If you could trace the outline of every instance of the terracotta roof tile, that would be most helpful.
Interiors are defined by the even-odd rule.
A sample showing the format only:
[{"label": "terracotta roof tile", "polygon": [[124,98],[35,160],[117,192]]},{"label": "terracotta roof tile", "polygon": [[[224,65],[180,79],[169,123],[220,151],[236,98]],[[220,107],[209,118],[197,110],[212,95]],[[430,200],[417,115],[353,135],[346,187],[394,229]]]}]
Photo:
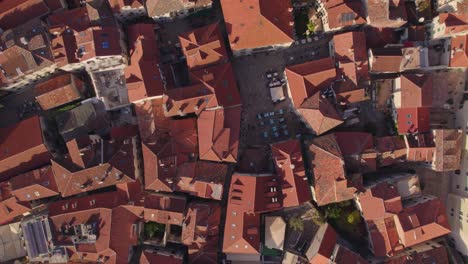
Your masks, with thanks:
[{"label": "terracotta roof tile", "polygon": [[435,170],[440,171],[448,171],[455,170],[460,168],[461,153],[462,153],[463,132],[460,130],[440,129],[433,130],[434,140],[436,148],[434,155],[433,166]]},{"label": "terracotta roof tile", "polygon": [[401,76],[401,108],[424,107],[431,107],[432,105],[433,76],[430,74],[421,74],[407,73],[402,75]]},{"label": "terracotta roof tile", "polygon": [[215,202],[193,202],[188,205],[186,216],[183,227],[182,236],[182,243],[188,246],[189,262],[196,264],[214,264],[218,263],[218,251],[219,229],[221,214],[221,208],[219,204]]},{"label": "terracotta roof tile", "polygon": [[452,37],[451,42],[451,57],[449,66],[452,67],[468,67],[468,35],[463,35],[465,36],[460,36]]},{"label": "terracotta roof tile", "polygon": [[320,94],[320,92],[316,92],[315,94],[305,100],[297,110],[305,121],[308,126],[310,126],[315,134],[318,135],[322,134],[330,130],[343,123],[343,120],[335,108],[327,98],[323,98]]},{"label": "terracotta roof tile", "polygon": [[223,39],[219,29],[219,25],[217,24],[211,24],[179,35],[179,40],[181,44],[183,52],[186,58],[188,67],[193,69],[207,66],[207,65],[220,63],[228,60],[228,58]]},{"label": "terracotta roof tile", "polygon": [[0,128],[0,136],[3,140],[0,144],[0,178],[6,179],[4,178],[11,176],[37,168],[48,163],[51,157],[51,155],[44,144],[39,117],[35,116],[25,120],[6,128]]},{"label": "terracotta roof tile", "polygon": [[331,57],[327,58],[321,59],[287,67],[285,71],[291,96],[295,106],[299,106],[309,97],[316,93],[316,92],[329,87],[331,83],[337,76],[334,60]]},{"label": "terracotta roof tile", "polygon": [[85,89],[83,81],[74,75],[70,73],[58,76],[41,83],[35,86],[36,100],[39,104],[43,110],[48,110],[62,105],[82,98],[81,94]]},{"label": "terracotta roof tile", "polygon": [[9,198],[3,201],[0,201],[0,224],[6,224],[11,221],[15,219],[17,217],[30,211],[31,210],[30,206],[26,203],[20,202],[14,197]]},{"label": "terracotta roof tile", "polygon": [[232,177],[229,194],[226,221],[224,235],[223,252],[228,253],[259,254],[260,246],[260,213],[281,209],[283,200],[280,188],[280,182],[277,176],[269,175],[251,175],[235,173]]},{"label": "terracotta roof tile", "polygon": [[237,162],[240,127],[241,107],[235,107],[233,108],[229,108],[203,111],[198,118],[197,125],[198,129],[199,151],[200,159],[214,161]]},{"label": "terracotta roof tile", "polygon": [[237,83],[231,63],[225,63],[206,67],[202,69],[196,70],[191,71],[190,77],[194,83],[200,83],[211,91],[215,95],[216,101],[213,101],[213,103],[208,105],[207,108],[219,106],[228,107],[239,105],[241,104],[241,98],[239,92],[239,88],[237,87]]},{"label": "terracotta roof tile", "polygon": [[220,200],[222,199],[223,189],[225,177],[227,176],[228,170],[228,165],[224,163],[218,163],[202,161],[198,161],[194,162],[187,162],[180,165],[177,169],[175,181],[176,185],[175,190],[183,192],[191,194],[189,195],[197,196],[202,198]]},{"label": "terracotta roof tile", "polygon": [[292,12],[291,2],[286,0],[264,0],[242,1],[222,0],[221,4],[232,51],[238,51],[244,49],[250,49],[259,47],[290,43],[293,41]]},{"label": "terracotta roof tile", "polygon": [[402,49],[398,48],[375,48],[371,50],[374,58],[370,58],[371,65],[371,71],[376,72],[398,72],[402,71],[403,67],[403,54]]},{"label": "terracotta roof tile", "polygon": [[372,12],[368,12],[368,24],[378,27],[399,27],[406,23],[407,15],[405,6],[403,1],[397,1],[397,3],[393,3],[393,1],[389,0],[369,0],[367,3],[367,10],[372,10]]},{"label": "terracotta roof tile", "polygon": [[450,228],[444,207],[440,200],[436,198],[433,198],[406,208],[403,212],[398,215],[399,222],[403,233],[400,238],[405,246],[406,247],[412,246],[450,233]]},{"label": "terracotta roof tile", "polygon": [[384,264],[399,264],[422,263],[434,263],[447,264],[449,263],[447,251],[443,245],[438,247],[431,247],[425,250],[421,251],[416,251],[416,250],[405,252],[391,259],[385,260]]},{"label": "terracotta roof tile", "polygon": [[314,139],[309,146],[307,154],[309,161],[313,164],[312,168],[313,178],[313,197],[317,204],[321,206],[326,204],[344,201],[354,198],[354,194],[357,190],[353,183],[347,180],[346,176],[343,157],[338,144],[333,135],[326,135]]},{"label": "terracotta roof tile", "polygon": [[186,198],[181,196],[169,195],[155,193],[153,194],[149,194],[145,196],[144,205],[144,213],[143,217],[145,221],[152,221],[163,224],[172,224],[182,226],[183,224],[184,214],[186,207]]},{"label": "terracotta roof tile", "polygon": [[443,13],[439,14],[439,22],[445,24],[445,33],[448,34],[454,34],[461,33],[468,30],[468,15],[463,13],[459,14],[455,13]]},{"label": "terracotta roof tile", "polygon": [[430,128],[430,107],[415,107],[411,108],[397,108],[397,115],[398,133],[400,134],[417,133],[421,133],[428,132]]},{"label": "terracotta roof tile", "polygon": [[43,0],[19,0],[17,1],[3,1],[0,5],[0,28],[6,30],[27,22],[30,19],[43,16],[49,13],[49,9]]},{"label": "terracotta roof tile", "polygon": [[136,141],[133,137],[126,140],[118,142],[117,141],[111,142],[100,141],[104,148],[105,152],[99,154],[94,157],[94,162],[89,164],[89,167],[81,168],[74,166],[65,160],[52,160],[52,166],[57,184],[61,193],[64,197],[81,193],[83,192],[111,186],[116,184],[135,181],[138,169],[135,167],[134,156],[134,150]]},{"label": "terracotta roof tile", "polygon": [[211,89],[201,84],[197,84],[192,86],[176,88],[167,90],[164,96],[164,111],[166,116],[168,117],[184,115],[193,113],[198,114],[205,108],[214,107],[218,106],[215,94]]},{"label": "terracotta roof tile", "polygon": [[436,152],[434,140],[432,134],[428,133],[423,133],[419,134],[411,135],[406,135],[405,141],[407,146],[407,161],[426,162],[432,162],[433,160],[435,150]]},{"label": "terracotta roof tile", "polygon": [[180,264],[184,263],[183,261],[183,257],[181,256],[169,255],[165,253],[161,253],[145,250],[142,254],[139,261],[140,264],[151,264],[155,263],[176,264]]},{"label": "terracotta roof tile", "polygon": [[337,1],[326,1],[324,4],[328,14],[328,23],[330,29],[335,29],[343,27],[348,26],[359,24],[365,24],[366,22],[365,7],[363,6],[361,1],[355,0],[341,0]]},{"label": "terracotta roof tile", "polygon": [[272,153],[277,172],[282,179],[282,190],[284,198],[283,203],[284,207],[297,206],[310,200],[311,198],[310,188],[307,179],[301,149],[301,143],[297,140],[289,140],[271,145]]},{"label": "terracotta roof tile", "polygon": [[376,149],[380,156],[379,159],[380,166],[386,166],[390,165],[394,163],[398,160],[401,160],[406,157],[406,146],[404,141],[401,137],[397,136],[388,136],[386,137],[380,137],[376,138]]},{"label": "terracotta roof tile", "polygon": [[58,190],[53,174],[51,166],[46,166],[39,169],[34,170],[23,174],[18,175],[10,179],[10,183],[13,195],[20,201],[31,201],[53,196],[58,195]]},{"label": "terracotta roof tile", "polygon": [[154,31],[154,24],[132,24],[128,29],[129,51],[129,64],[127,68],[125,68],[125,76],[130,102],[140,100],[149,97],[162,95],[164,91],[164,83],[161,72],[158,67],[159,61],[159,54],[155,45],[157,45],[157,40]]}]

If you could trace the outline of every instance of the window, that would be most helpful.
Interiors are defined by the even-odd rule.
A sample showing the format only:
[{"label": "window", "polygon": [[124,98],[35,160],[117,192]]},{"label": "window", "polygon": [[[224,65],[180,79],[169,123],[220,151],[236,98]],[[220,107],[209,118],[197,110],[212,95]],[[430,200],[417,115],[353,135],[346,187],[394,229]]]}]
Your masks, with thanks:
[{"label": "window", "polygon": [[101,43],[102,47],[102,48],[107,49],[109,48],[109,42],[105,41]]},{"label": "window", "polygon": [[407,118],[411,118],[413,116],[411,114],[407,114]]},{"label": "window", "polygon": [[35,196],[39,197],[40,195],[41,194],[37,191],[34,192]]}]

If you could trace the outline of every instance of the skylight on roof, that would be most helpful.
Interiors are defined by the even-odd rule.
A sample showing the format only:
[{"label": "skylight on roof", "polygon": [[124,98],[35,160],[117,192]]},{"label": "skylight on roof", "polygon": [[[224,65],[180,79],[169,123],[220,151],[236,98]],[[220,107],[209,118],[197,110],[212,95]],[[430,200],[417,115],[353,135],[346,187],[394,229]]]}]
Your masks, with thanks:
[{"label": "skylight on roof", "polygon": [[340,21],[342,22],[346,22],[353,21],[355,16],[355,14],[351,12],[352,13],[345,13],[341,15]]}]

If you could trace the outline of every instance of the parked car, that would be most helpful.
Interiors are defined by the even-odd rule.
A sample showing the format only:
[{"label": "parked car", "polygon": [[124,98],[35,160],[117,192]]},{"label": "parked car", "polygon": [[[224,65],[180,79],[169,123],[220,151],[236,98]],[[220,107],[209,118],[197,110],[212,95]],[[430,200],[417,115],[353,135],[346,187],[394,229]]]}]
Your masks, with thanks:
[{"label": "parked car", "polygon": [[272,126],[274,124],[274,120],[273,119],[269,119],[269,122]]},{"label": "parked car", "polygon": [[268,137],[268,132],[266,131],[265,130],[262,134],[263,138],[267,139]]},{"label": "parked car", "polygon": [[279,129],[275,126],[273,126],[272,129],[272,131],[277,131]]},{"label": "parked car", "polygon": [[279,133],[278,132],[274,132],[273,135],[274,138],[278,138],[279,137]]},{"label": "parked car", "polygon": [[257,119],[260,119],[258,120],[262,119],[262,116],[259,112],[257,115]]},{"label": "parked car", "polygon": [[283,117],[279,119],[280,124],[281,123],[285,122],[285,118]]},{"label": "parked car", "polygon": [[284,110],[283,109],[279,109],[278,112],[278,114],[282,115],[283,113],[284,115]]}]

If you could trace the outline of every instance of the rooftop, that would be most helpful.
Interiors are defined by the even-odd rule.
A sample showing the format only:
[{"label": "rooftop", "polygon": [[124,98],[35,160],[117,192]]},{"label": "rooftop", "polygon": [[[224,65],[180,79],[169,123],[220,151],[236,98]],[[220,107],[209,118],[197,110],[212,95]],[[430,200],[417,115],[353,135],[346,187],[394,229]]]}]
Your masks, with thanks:
[{"label": "rooftop", "polygon": [[188,67],[192,69],[197,68],[204,67],[211,64],[215,64],[224,62],[228,60],[227,54],[222,36],[218,24],[211,24],[179,35],[179,40],[181,44],[183,52],[186,58]]},{"label": "rooftop", "polygon": [[6,179],[8,177],[40,167],[48,163],[51,156],[44,143],[40,119],[37,115],[9,127],[4,128],[0,128],[0,137],[2,140],[0,144],[1,153],[0,151],[0,178]]},{"label": "rooftop", "polygon": [[278,143],[272,144],[271,146],[273,158],[276,168],[276,172],[282,179],[282,190],[284,198],[283,205],[287,207],[297,206],[310,200],[311,198],[310,188],[306,174],[301,149],[300,141],[296,140],[288,140]]},{"label": "rooftop", "polygon": [[221,3],[230,44],[233,51],[239,51],[245,49],[251,49],[260,47],[291,43],[293,40],[293,26],[292,7],[290,1],[278,0],[264,0],[242,1],[222,0]]},{"label": "rooftop", "polygon": [[328,14],[328,23],[330,29],[337,29],[342,27],[354,25],[359,24],[365,24],[366,22],[365,8],[360,0],[327,0],[324,4]]},{"label": "rooftop", "polygon": [[83,81],[75,75],[71,73],[67,73],[52,78],[44,82],[42,82],[36,85],[34,91],[36,94],[36,100],[43,110],[47,110],[81,99],[85,89],[85,86]]},{"label": "rooftop", "polygon": [[125,69],[126,87],[127,85],[129,101],[132,102],[149,97],[162,95],[164,91],[165,82],[159,68],[159,53],[157,47],[157,38],[154,32],[154,24],[134,24],[128,27],[129,51],[129,65]]},{"label": "rooftop", "polygon": [[18,1],[3,1],[0,5],[0,27],[4,30],[10,29],[27,22],[31,19],[40,17],[45,15],[50,12],[49,8],[43,0],[20,0]]},{"label": "rooftop", "polygon": [[197,120],[199,153],[200,159],[214,161],[237,162],[240,129],[241,109],[240,107],[235,107],[233,108],[224,108],[213,110],[206,110],[201,113]]},{"label": "rooftop", "polygon": [[308,147],[308,153],[307,151],[308,161],[312,164],[313,184],[313,197],[319,206],[348,200],[353,198],[354,194],[357,190],[355,184],[347,179],[345,171],[343,156],[339,146],[334,136],[332,135],[326,135],[315,138]]}]

